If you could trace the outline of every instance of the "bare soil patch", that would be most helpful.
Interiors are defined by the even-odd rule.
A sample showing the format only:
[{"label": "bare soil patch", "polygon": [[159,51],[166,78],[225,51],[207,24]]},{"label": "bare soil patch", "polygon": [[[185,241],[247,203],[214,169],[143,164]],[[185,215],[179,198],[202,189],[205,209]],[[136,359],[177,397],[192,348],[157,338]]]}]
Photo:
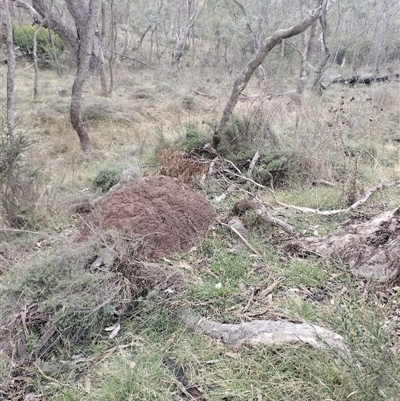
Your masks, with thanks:
[{"label": "bare soil patch", "polygon": [[133,180],[124,184],[97,204],[89,219],[90,223],[102,230],[115,229],[125,231],[131,236],[140,240],[143,245],[143,255],[152,260],[178,252],[186,252],[197,243],[198,238],[204,234],[215,219],[216,212],[209,202],[186,184],[176,179],[165,176],[152,176]]}]

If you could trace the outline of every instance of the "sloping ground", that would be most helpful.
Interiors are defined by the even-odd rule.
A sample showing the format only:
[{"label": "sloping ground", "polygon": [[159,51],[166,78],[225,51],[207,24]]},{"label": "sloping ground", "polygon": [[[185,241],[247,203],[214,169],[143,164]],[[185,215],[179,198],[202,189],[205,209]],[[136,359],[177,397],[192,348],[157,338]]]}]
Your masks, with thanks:
[{"label": "sloping ground", "polygon": [[112,192],[97,204],[90,218],[92,224],[103,230],[115,228],[124,231],[138,239],[142,245],[143,256],[154,259],[177,252],[185,252],[195,245],[198,238],[205,233],[216,217],[216,213],[212,206],[199,194],[193,190],[187,185],[173,178],[165,176],[155,176],[131,180]]}]

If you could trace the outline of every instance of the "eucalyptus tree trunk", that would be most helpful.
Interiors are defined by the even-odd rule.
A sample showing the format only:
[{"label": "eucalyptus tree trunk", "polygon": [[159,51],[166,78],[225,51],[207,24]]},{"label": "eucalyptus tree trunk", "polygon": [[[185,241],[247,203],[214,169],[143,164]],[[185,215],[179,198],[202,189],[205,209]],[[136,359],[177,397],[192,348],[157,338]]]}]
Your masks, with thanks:
[{"label": "eucalyptus tree trunk", "polygon": [[196,5],[195,0],[187,0],[187,3],[185,25],[179,27],[175,30],[176,40],[172,55],[172,60],[171,65],[179,67],[179,63],[184,51],[185,44],[190,32],[194,25],[196,16]]},{"label": "eucalyptus tree trunk", "polygon": [[129,35],[130,31],[129,27],[130,21],[130,6],[131,0],[124,0],[124,29],[123,46],[122,53],[123,55],[127,54],[128,50],[129,42]]},{"label": "eucalyptus tree trunk", "polygon": [[81,106],[83,90],[83,86],[88,74],[89,70],[95,70],[101,74],[104,73],[104,61],[100,39],[95,34],[96,26],[100,5],[100,0],[89,0],[87,3],[80,0],[65,0],[66,6],[74,21],[76,30],[71,29],[56,13],[55,14],[44,0],[32,0],[32,5],[22,0],[12,0],[17,7],[24,8],[30,15],[34,22],[46,28],[54,30],[61,38],[68,49],[77,66],[77,71],[71,94],[70,117],[72,125],[79,137],[81,148],[85,153],[91,153],[92,148],[90,139],[82,118],[81,111]]},{"label": "eucalyptus tree trunk", "polygon": [[[311,26],[310,32],[308,36],[306,31],[302,31],[302,46],[300,66],[300,73],[299,80],[297,86],[297,93],[302,95],[304,91],[307,84],[308,79],[307,68],[308,64],[311,54],[312,46],[316,31],[316,20]],[[304,0],[300,0],[301,16],[303,19],[306,11],[305,8]]]},{"label": "eucalyptus tree trunk", "polygon": [[7,60],[7,103],[6,107],[7,119],[8,131],[9,135],[12,135],[14,126],[14,112],[15,96],[14,89],[15,67],[15,58],[13,38],[12,28],[10,15],[9,8],[9,4],[8,0],[2,0],[0,3],[0,12],[2,25],[1,27],[6,36]]},{"label": "eucalyptus tree trunk", "polygon": [[[86,128],[84,124],[81,111],[81,107],[83,91],[83,86],[88,73],[92,50],[98,13],[100,4],[100,0],[90,0],[88,8],[88,12],[86,21],[82,21],[84,28],[82,27],[80,36],[78,58],[79,62],[77,71],[72,89],[70,112],[70,117],[72,125],[79,137],[81,148],[85,153],[90,153],[92,150],[91,142]],[[79,3],[78,1],[71,1],[68,3]]]},{"label": "eucalyptus tree trunk", "polygon": [[108,94],[111,95],[113,91],[114,87],[114,80],[113,67],[115,62],[116,56],[117,29],[115,19],[114,0],[110,0],[110,8],[111,12],[110,21],[110,50],[109,65],[110,83],[108,91]]},{"label": "eucalyptus tree trunk", "polygon": [[33,98],[36,99],[38,95],[38,77],[39,73],[37,55],[37,36],[42,29],[42,25],[34,32],[33,41],[33,51],[34,71],[34,81]]},{"label": "eucalyptus tree trunk", "polygon": [[274,32],[272,36],[268,37],[262,44],[255,56],[245,67],[239,74],[234,82],[232,92],[226,104],[218,126],[214,133],[212,140],[212,147],[217,148],[221,140],[223,140],[233,111],[237,104],[240,96],[246,87],[256,69],[260,66],[270,51],[283,40],[300,34],[316,22],[326,10],[328,0],[319,0],[318,7],[308,12],[306,17],[301,20],[291,27],[284,29],[280,29]]}]

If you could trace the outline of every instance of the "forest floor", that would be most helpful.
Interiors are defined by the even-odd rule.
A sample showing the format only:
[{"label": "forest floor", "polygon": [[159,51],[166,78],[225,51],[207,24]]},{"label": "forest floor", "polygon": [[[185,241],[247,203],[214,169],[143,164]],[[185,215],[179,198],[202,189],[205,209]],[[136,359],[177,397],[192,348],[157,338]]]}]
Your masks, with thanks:
[{"label": "forest floor", "polygon": [[[295,81],[286,80],[287,87],[251,81],[237,107],[225,143],[221,143],[218,157],[212,156],[202,147],[209,141],[235,78],[221,71],[185,68],[179,71],[130,69],[120,64],[113,95],[101,96],[98,80],[92,76],[85,87],[84,116],[95,149],[90,160],[81,153],[78,139],[68,120],[69,92],[74,77],[43,70],[39,75],[39,98],[32,99],[33,68],[19,64],[16,79],[16,127],[31,143],[21,157],[22,172],[31,178],[18,205],[20,226],[12,230],[3,220],[0,236],[0,400],[84,400],[257,400],[397,400],[400,392],[400,275],[383,282],[357,276],[341,256],[321,257],[315,252],[296,254],[286,248],[294,239],[318,237],[366,221],[400,206],[400,138],[399,81],[353,86],[333,85],[319,97],[308,90],[302,98],[290,91]],[[337,334],[345,345],[346,353],[319,338],[315,343],[295,340],[279,344],[225,341],[224,334],[204,331],[205,323],[242,324],[261,320],[315,325]],[[293,233],[266,222],[252,209],[238,211],[238,202],[255,196],[274,218],[291,225]],[[376,187],[380,187],[355,209],[348,209]],[[189,323],[188,312],[199,318],[195,325]],[[258,150],[260,155],[253,170],[250,163]],[[231,219],[238,217],[245,227],[234,226]],[[315,212],[341,210],[337,215]],[[0,70],[4,82],[6,67]]]}]

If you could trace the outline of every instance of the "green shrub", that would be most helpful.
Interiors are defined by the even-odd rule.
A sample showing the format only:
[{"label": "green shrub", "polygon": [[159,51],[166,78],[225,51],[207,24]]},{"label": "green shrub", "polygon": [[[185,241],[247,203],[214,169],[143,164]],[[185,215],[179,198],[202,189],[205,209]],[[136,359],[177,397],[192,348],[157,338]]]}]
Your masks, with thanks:
[{"label": "green shrub", "polygon": [[[56,56],[59,58],[66,48],[60,36],[53,32],[52,34],[54,45],[54,50],[50,41],[47,29],[42,28],[37,35],[37,56],[40,61],[46,65],[50,65],[54,57],[54,51],[56,52]],[[27,25],[19,26],[13,25],[13,33],[14,43],[25,58],[32,61],[33,59],[33,41],[35,32],[39,27]]]},{"label": "green shrub", "polygon": [[105,168],[99,171],[93,181],[93,186],[95,190],[99,190],[102,192],[107,192],[108,190],[119,182],[121,176],[121,172],[119,169],[110,167],[112,168]]},{"label": "green shrub", "polygon": [[30,143],[22,133],[14,133],[6,130],[4,124],[0,122],[0,214],[11,227],[20,228],[34,225],[34,205],[38,197],[36,189],[36,184],[37,172],[24,162],[24,153],[30,148]]}]

